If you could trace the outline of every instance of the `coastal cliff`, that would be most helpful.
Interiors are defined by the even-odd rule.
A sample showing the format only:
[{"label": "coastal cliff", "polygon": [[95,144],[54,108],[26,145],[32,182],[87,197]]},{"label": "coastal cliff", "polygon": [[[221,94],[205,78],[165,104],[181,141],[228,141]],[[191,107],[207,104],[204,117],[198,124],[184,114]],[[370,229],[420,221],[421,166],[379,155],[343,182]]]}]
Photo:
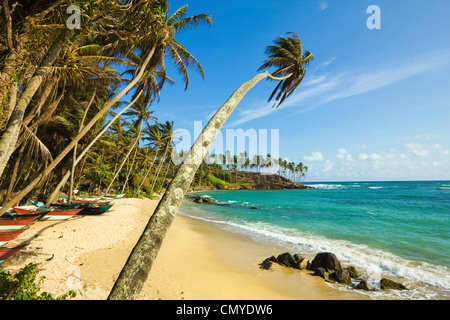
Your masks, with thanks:
[{"label": "coastal cliff", "polygon": [[312,189],[312,187],[299,183],[294,182],[284,177],[274,174],[263,174],[256,172],[247,172],[241,171],[231,172],[224,171],[217,173],[211,173],[207,174],[201,184],[192,187],[190,191],[211,190],[272,190],[295,189]]}]

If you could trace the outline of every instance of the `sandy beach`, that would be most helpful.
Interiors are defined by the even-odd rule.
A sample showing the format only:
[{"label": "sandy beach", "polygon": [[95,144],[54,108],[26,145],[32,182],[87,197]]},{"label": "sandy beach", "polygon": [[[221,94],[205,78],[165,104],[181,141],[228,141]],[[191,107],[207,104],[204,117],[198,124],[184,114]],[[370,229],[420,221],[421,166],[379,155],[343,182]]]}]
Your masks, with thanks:
[{"label": "sandy beach", "polygon": [[[139,299],[149,300],[345,300],[368,299],[363,294],[342,292],[327,286],[323,279],[311,275],[311,271],[302,271],[274,266],[270,271],[264,271],[258,268],[258,264],[267,257],[283,253],[282,248],[258,243],[247,237],[224,230],[206,222],[178,215],[169,231]],[[60,295],[73,288],[77,293],[76,300],[105,300],[136,242],[159,201],[144,199],[115,199],[113,209],[100,216],[77,216],[65,222],[44,221],[35,223],[6,246],[11,247],[29,242],[30,245],[4,263],[1,267],[14,273],[30,262],[41,263],[39,276],[46,276],[42,289],[55,295]]]}]

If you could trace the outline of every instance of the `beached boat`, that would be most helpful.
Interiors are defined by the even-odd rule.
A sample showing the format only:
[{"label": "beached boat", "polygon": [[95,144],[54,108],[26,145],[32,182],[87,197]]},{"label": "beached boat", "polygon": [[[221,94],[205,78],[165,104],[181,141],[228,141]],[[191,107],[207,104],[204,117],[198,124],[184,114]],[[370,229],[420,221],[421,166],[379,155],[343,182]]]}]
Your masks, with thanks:
[{"label": "beached boat", "polygon": [[25,245],[12,248],[0,248],[0,264],[2,263],[23,249],[30,244],[27,244]]},{"label": "beached boat", "polygon": [[108,211],[113,205],[111,204],[112,205],[100,206],[85,206],[79,214],[82,215],[100,215]]},{"label": "beached boat", "polygon": [[43,207],[45,204],[43,202],[35,201],[28,199],[28,201],[32,203],[34,206],[39,207]]},{"label": "beached boat", "polygon": [[41,214],[22,215],[16,214],[18,215],[10,214],[5,214],[0,217],[0,231],[8,230],[9,231],[22,229],[34,221],[42,217],[44,213],[39,213]]},{"label": "beached boat", "polygon": [[103,198],[110,199],[119,199],[124,198],[122,197],[126,195],[124,194],[120,194],[118,195],[103,195]]},{"label": "beached boat", "polygon": [[24,215],[37,214],[47,211],[51,211],[47,208],[41,207],[30,208],[18,207],[13,207],[14,212],[15,212],[18,214]]},{"label": "beached boat", "polygon": [[84,209],[81,208],[77,208],[79,209],[57,209],[50,211],[42,218],[43,220],[52,221],[67,220],[71,218]]},{"label": "beached boat", "polygon": [[10,241],[12,240],[24,231],[26,230],[24,227],[23,229],[12,231],[0,232],[0,247],[5,245]]}]

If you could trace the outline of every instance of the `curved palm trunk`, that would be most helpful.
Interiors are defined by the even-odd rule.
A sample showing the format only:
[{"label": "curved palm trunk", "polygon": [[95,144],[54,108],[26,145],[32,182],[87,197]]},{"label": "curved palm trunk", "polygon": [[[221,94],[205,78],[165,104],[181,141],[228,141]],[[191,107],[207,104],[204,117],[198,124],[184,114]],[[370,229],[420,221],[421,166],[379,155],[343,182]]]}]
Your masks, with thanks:
[{"label": "curved palm trunk", "polygon": [[[71,171],[70,178],[69,197],[68,200],[69,204],[72,200],[73,196],[73,191],[74,179],[76,163],[76,157],[78,144],[75,144],[73,151],[73,158]],[[96,90],[94,90],[94,93],[83,115],[83,116],[78,132],[82,130],[86,116],[95,98],[96,94]]]},{"label": "curved palm trunk", "polygon": [[157,172],[155,177],[153,181],[150,193],[150,195],[152,194],[161,170],[163,164],[166,158],[168,149],[168,144],[165,149],[165,151],[161,161],[159,165],[158,166]]},{"label": "curved palm trunk", "polygon": [[118,170],[116,171],[114,176],[106,191],[106,194],[108,194],[110,189],[111,189],[112,185],[118,176],[124,165],[128,159],[132,151],[137,144],[138,141],[140,137],[138,136],[133,143],[124,159],[121,164]]},{"label": "curved palm trunk", "polygon": [[146,280],[159,251],[165,236],[177,213],[183,199],[193,179],[198,168],[220,129],[235,109],[246,93],[260,81],[269,77],[269,72],[265,72],[256,76],[239,87],[211,119],[198,138],[192,147],[185,161],[180,167],[149,221],[145,229],[138,242],[134,248],[113,287],[108,298],[110,300],[132,300],[137,298]]},{"label": "curved palm trunk", "polygon": [[[149,64],[155,50],[157,46],[154,46],[144,61],[139,72],[128,85],[117,94],[86,126],[72,141],[44,170],[20,192],[14,196],[12,200],[5,204],[0,209],[0,215],[4,214],[12,205],[24,197],[44,178],[62,161],[78,142],[111,107],[115,104],[130,90],[139,82],[143,75],[148,64]],[[3,171],[0,163],[0,171]]]},{"label": "curved palm trunk", "polygon": [[0,177],[3,173],[4,169],[14,150],[20,133],[20,126],[24,116],[25,111],[31,100],[41,85],[43,80],[50,71],[54,62],[57,58],[65,43],[57,41],[51,47],[42,61],[40,65],[30,80],[11,114],[7,123],[5,131],[0,141]]},{"label": "curved palm trunk", "polygon": [[[75,161],[75,167],[84,156],[97,141],[101,137],[105,134],[109,127],[126,111],[138,101],[142,94],[142,90],[131,103],[125,107],[125,108],[115,115],[115,117],[109,121],[109,122],[97,135],[80,154]],[[71,174],[71,171],[68,171],[57,186],[52,194],[47,201],[46,207],[49,207],[53,202],[62,187],[65,185]]]},{"label": "curved palm trunk", "polygon": [[139,194],[141,189],[149,173],[150,173],[155,161],[156,161],[156,159],[158,155],[158,149],[156,149],[156,153],[154,158],[153,158],[152,162],[149,167],[145,175],[143,180],[142,180],[137,192],[139,196]]}]

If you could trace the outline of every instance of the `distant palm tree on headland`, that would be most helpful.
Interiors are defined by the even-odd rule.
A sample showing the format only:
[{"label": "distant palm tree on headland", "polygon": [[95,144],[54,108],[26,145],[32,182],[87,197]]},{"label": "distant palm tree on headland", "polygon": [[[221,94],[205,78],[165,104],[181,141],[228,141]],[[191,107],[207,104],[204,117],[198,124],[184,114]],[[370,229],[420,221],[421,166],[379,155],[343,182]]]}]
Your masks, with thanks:
[{"label": "distant palm tree on headland", "polygon": [[220,129],[243,98],[247,92],[263,79],[269,79],[280,82],[269,98],[269,102],[274,98],[278,102],[277,107],[289,97],[300,84],[304,78],[306,72],[305,68],[313,60],[313,56],[308,50],[303,55],[301,43],[296,33],[289,33],[289,37],[280,37],[275,40],[275,45],[267,47],[266,52],[269,56],[260,69],[274,66],[278,68],[272,75],[266,71],[257,75],[247,82],[241,85],[215,114],[204,129],[192,147],[188,154],[185,162],[181,165],[146,227],[141,237],[131,253],[110,294],[108,299],[135,299],[141,290],[151,269],[153,262],[156,258],[165,236],[177,213],[185,194],[190,186],[197,170]]}]

